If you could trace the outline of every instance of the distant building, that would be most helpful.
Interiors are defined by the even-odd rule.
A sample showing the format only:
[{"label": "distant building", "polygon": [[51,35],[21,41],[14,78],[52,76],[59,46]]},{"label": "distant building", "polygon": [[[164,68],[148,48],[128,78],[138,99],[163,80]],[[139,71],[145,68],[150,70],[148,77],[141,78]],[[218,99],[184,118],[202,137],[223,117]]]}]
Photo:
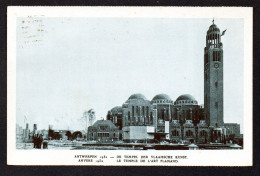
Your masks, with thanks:
[{"label": "distant building", "polygon": [[93,125],[88,128],[87,139],[89,140],[93,140],[105,142],[106,142],[116,141],[121,140],[119,139],[123,137],[120,137],[119,128],[114,125],[111,120],[97,120]]},{"label": "distant building", "polygon": [[238,136],[240,136],[240,124],[234,123],[224,123],[224,127],[226,128],[226,132],[227,136],[233,135]]}]

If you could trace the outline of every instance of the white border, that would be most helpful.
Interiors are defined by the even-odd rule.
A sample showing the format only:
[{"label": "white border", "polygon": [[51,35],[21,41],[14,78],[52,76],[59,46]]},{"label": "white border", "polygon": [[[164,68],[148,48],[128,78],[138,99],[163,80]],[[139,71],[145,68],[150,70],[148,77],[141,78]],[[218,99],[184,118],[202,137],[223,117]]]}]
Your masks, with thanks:
[{"label": "white border", "polygon": [[[168,166],[251,166],[253,158],[252,153],[252,65],[252,47],[253,25],[252,19],[253,12],[252,8],[246,7],[8,7],[7,32],[8,30],[7,42],[7,51],[8,55],[7,62],[7,113],[7,164],[10,165],[105,165],[147,165],[151,166],[155,165]],[[244,109],[244,150],[211,150],[183,151],[146,151],[124,150],[111,151],[89,150],[16,150],[16,146],[15,142],[16,138],[15,134],[16,122],[16,32],[16,17],[27,17],[29,16],[46,17],[100,17],[104,18],[111,17],[116,17],[120,18],[125,17],[138,18],[142,17],[149,18],[207,18],[211,17],[220,18],[244,18]],[[179,160],[179,162],[171,164],[135,163],[116,163],[114,159],[108,159],[103,163],[80,163],[74,157],[74,155],[89,155],[87,154],[114,156],[117,154],[126,155],[171,155],[173,156],[180,155],[188,156],[188,159]]]}]

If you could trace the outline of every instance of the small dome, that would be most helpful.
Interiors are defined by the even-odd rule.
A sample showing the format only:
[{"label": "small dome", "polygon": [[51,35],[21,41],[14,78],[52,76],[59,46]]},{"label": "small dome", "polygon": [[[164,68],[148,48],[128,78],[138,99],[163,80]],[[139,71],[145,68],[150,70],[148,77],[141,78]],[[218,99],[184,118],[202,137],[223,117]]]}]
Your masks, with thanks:
[{"label": "small dome", "polygon": [[188,94],[186,94],[179,96],[176,100],[176,101],[183,100],[189,100],[196,101],[196,100],[192,95]]},{"label": "small dome", "polygon": [[152,100],[163,100],[161,99],[166,100],[171,100],[171,99],[168,95],[164,94],[159,94],[155,96]]},{"label": "small dome", "polygon": [[220,30],[216,24],[212,24],[209,28],[207,32],[207,34],[212,33],[220,33]]},{"label": "small dome", "polygon": [[121,106],[117,106],[113,108],[112,107],[111,111],[113,114],[120,113],[122,113],[122,107]]},{"label": "small dome", "polygon": [[128,100],[133,99],[141,99],[146,100],[146,97],[144,95],[140,94],[135,94],[131,95],[128,99]]}]

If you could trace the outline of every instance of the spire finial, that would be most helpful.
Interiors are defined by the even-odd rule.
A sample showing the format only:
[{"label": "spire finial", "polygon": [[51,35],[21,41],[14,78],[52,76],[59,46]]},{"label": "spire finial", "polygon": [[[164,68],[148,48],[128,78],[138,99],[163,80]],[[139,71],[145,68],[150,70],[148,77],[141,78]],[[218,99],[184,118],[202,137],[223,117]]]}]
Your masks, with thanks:
[{"label": "spire finial", "polygon": [[212,21],[213,23],[214,25],[214,16]]}]

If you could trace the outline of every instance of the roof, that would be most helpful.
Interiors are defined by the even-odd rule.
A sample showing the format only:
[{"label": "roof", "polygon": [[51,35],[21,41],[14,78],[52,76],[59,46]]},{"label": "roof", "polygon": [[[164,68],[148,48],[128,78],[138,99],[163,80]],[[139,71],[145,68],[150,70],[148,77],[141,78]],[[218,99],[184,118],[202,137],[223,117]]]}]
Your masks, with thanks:
[{"label": "roof", "polygon": [[138,94],[134,94],[129,97],[128,100],[133,99],[142,99],[146,100],[146,98],[143,94],[137,93]]},{"label": "roof", "polygon": [[219,33],[220,31],[220,30],[216,24],[212,24],[209,28],[207,32],[207,33],[211,32],[215,32]]},{"label": "roof", "polygon": [[159,94],[155,96],[152,100],[157,100],[162,99],[171,100],[171,99],[168,95],[164,94]]},{"label": "roof", "polygon": [[188,94],[184,94],[180,96],[176,99],[176,101],[181,100],[191,100],[196,101],[196,100],[192,95]]},{"label": "roof", "polygon": [[122,107],[121,106],[117,106],[113,108],[112,107],[111,111],[113,114],[120,113],[122,113]]},{"label": "roof", "polygon": [[98,127],[98,125],[108,125],[113,128],[117,128],[116,127],[112,122],[113,121],[107,120],[99,120],[95,122],[92,126],[93,127]]}]

